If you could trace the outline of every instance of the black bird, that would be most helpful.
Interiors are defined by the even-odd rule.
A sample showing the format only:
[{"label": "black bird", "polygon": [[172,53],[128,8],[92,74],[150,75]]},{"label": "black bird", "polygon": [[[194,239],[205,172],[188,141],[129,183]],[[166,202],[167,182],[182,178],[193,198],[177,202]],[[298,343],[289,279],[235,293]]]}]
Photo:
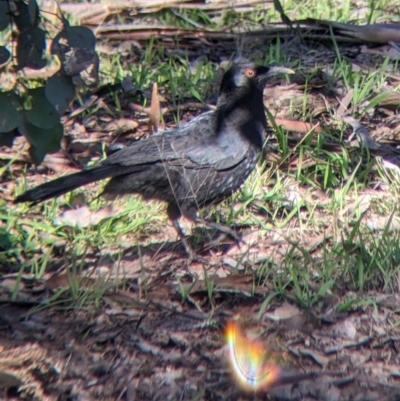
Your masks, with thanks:
[{"label": "black bird", "polygon": [[227,227],[200,219],[197,215],[198,210],[210,205],[217,204],[231,195],[233,191],[239,188],[255,167],[266,137],[267,120],[264,110],[263,91],[269,77],[294,71],[281,67],[263,67],[244,60],[233,64],[225,73],[222,79],[217,106],[214,111],[205,113],[178,128],[166,131],[134,143],[112,154],[106,159],[92,168],[54,180],[27,191],[16,198],[14,202],[29,202],[36,203],[59,196],[84,185],[111,177],[102,194],[108,198],[130,194],[140,194],[145,199],[156,199],[167,202],[167,214],[182,241],[190,258],[197,258],[190,247],[177,221],[182,215],[195,222],[205,224],[232,235],[234,232]]}]

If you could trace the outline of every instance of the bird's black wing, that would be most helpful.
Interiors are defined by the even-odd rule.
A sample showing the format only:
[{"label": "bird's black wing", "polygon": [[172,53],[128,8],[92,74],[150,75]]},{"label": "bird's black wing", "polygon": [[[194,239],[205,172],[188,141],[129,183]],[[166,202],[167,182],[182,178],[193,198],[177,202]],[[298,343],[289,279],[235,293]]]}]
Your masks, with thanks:
[{"label": "bird's black wing", "polygon": [[134,143],[112,154],[102,162],[102,165],[136,166],[156,163],[157,161],[170,160],[177,158],[176,152],[171,147],[171,141],[170,137],[174,133],[172,132],[167,132],[163,135],[158,135],[147,138]]},{"label": "bird's black wing", "polygon": [[[237,127],[230,124],[225,124],[223,128],[218,131],[214,120],[215,114],[208,119],[199,120],[196,126],[196,135],[183,135],[173,140],[171,144],[177,155],[183,155],[197,166],[213,167],[217,170],[222,170],[231,168],[241,162],[245,157],[249,147],[249,143],[237,132]],[[189,125],[186,129],[190,129]]]},{"label": "bird's black wing", "polygon": [[193,167],[198,168],[203,166],[208,168],[213,167],[218,170],[228,169],[239,163],[244,159],[249,146],[248,142],[242,139],[240,135],[232,135],[232,127],[226,126],[217,136],[213,112],[204,114],[174,130],[164,132],[137,142],[111,155],[101,163],[105,165],[114,165],[127,166],[144,165],[163,161],[176,162],[188,168]]}]

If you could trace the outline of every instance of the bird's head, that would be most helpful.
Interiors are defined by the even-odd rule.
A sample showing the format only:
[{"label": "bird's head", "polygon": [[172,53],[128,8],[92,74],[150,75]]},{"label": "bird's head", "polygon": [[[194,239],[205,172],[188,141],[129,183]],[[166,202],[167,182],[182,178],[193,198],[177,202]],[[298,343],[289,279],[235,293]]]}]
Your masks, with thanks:
[{"label": "bird's head", "polygon": [[275,76],[295,72],[287,68],[281,67],[268,67],[257,65],[245,59],[240,59],[233,62],[231,66],[224,74],[221,84],[216,113],[217,119],[217,132],[224,132],[225,126],[234,127],[256,147],[261,149],[263,145],[265,131],[267,127],[267,121],[264,109],[263,95],[263,91],[269,79]]},{"label": "bird's head", "polygon": [[221,95],[248,93],[254,90],[258,92],[263,90],[267,82],[272,77],[287,74],[292,74],[295,72],[288,68],[271,66],[269,67],[257,65],[249,61],[245,60],[243,61],[234,62],[230,68],[225,73],[222,79],[220,90]]}]

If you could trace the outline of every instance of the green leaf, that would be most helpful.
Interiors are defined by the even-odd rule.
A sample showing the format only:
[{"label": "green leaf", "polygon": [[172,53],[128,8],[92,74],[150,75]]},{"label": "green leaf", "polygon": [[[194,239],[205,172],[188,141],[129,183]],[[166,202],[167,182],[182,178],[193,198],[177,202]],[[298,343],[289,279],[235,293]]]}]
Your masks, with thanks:
[{"label": "green leaf", "polygon": [[86,49],[91,50],[95,50],[96,38],[93,32],[88,28],[80,26],[66,26],[64,30],[58,33],[54,39],[51,46],[51,53],[59,55],[65,52],[60,49],[66,46],[63,42],[67,41],[67,47],[74,48]]},{"label": "green leaf", "polygon": [[67,26],[65,29],[69,44],[70,47],[94,49],[96,42],[96,38],[92,30],[88,28],[81,26]]},{"label": "green leaf", "polygon": [[32,159],[36,165],[41,163],[47,153],[52,153],[57,152],[60,148],[60,142],[63,136],[63,126],[60,122],[50,129],[41,129],[33,125],[28,120],[22,120],[21,124],[18,127],[19,132],[25,136],[31,145],[29,152]]},{"label": "green leaf", "polygon": [[18,35],[16,50],[18,66],[18,69],[22,69],[26,67],[29,67],[33,69],[41,69],[46,65],[46,61],[43,57],[46,46],[45,35],[45,31],[35,26],[33,26],[24,29],[23,32]]},{"label": "green leaf", "polygon": [[31,22],[31,17],[30,17],[28,4],[24,1],[16,1],[13,8],[15,8],[13,12],[13,21],[17,26],[19,31],[22,32],[29,29],[34,28],[34,27]]},{"label": "green leaf", "polygon": [[70,76],[74,76],[80,73],[95,63],[97,55],[94,50],[83,49],[77,48],[71,48],[68,52],[64,53],[60,58],[62,65],[64,71],[66,75]]},{"label": "green leaf", "polygon": [[23,113],[26,119],[33,125],[39,128],[44,129],[49,129],[53,127],[58,123],[60,119],[56,109],[47,99],[45,91],[45,87],[42,87],[29,90],[28,95],[31,99],[31,110],[25,110]]},{"label": "green leaf", "polygon": [[4,228],[0,228],[0,252],[3,252],[8,250],[12,248],[13,242],[10,235]]},{"label": "green leaf", "polygon": [[32,146],[29,149],[29,153],[30,157],[34,163],[34,164],[38,165],[42,163],[46,155],[46,153],[43,148]]},{"label": "green leaf", "polygon": [[9,51],[6,47],[2,46],[0,46],[0,64],[4,64],[8,62],[10,58],[11,55]]},{"label": "green leaf", "polygon": [[17,95],[12,91],[6,92],[0,92],[0,133],[6,133],[16,128],[21,120],[21,114],[18,109],[19,103],[19,99]]},{"label": "green leaf", "polygon": [[2,1],[0,0],[0,31],[2,31],[8,27],[10,23],[10,17],[8,13],[9,12],[7,3],[6,1]]},{"label": "green leaf", "polygon": [[37,23],[39,16],[39,11],[38,6],[35,0],[29,0],[28,3],[28,11],[31,25],[37,25]]},{"label": "green leaf", "polygon": [[13,141],[15,137],[15,130],[13,130],[9,132],[0,133],[0,146],[6,146],[10,147],[13,145]]},{"label": "green leaf", "polygon": [[64,132],[64,128],[62,124],[58,123],[53,129],[54,134],[50,142],[48,143],[47,148],[47,153],[51,153],[50,154],[58,152],[61,148],[61,141],[63,137]]},{"label": "green leaf", "polygon": [[335,280],[330,280],[328,281],[322,285],[318,292],[318,295],[321,296],[325,296],[330,288],[334,286],[335,282]]},{"label": "green leaf", "polygon": [[193,87],[192,88],[191,86],[190,91],[193,97],[195,97],[199,102],[203,102],[202,97],[198,91]]},{"label": "green leaf", "polygon": [[22,380],[12,372],[3,370],[0,370],[0,388],[10,388],[14,387],[17,388],[24,384]]},{"label": "green leaf", "polygon": [[66,76],[61,72],[57,72],[56,74],[49,78],[46,84],[45,88],[45,92],[47,100],[54,106],[60,116],[62,116],[65,112],[74,98],[76,93],[74,84],[71,77]]}]

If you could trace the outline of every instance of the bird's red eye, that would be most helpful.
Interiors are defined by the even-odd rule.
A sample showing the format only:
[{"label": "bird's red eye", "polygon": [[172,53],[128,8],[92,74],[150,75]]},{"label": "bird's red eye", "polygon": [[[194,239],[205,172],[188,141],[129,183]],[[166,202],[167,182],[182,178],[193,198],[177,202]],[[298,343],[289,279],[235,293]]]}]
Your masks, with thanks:
[{"label": "bird's red eye", "polygon": [[249,68],[248,67],[245,71],[245,75],[249,78],[254,78],[256,76],[256,72],[255,69]]}]

